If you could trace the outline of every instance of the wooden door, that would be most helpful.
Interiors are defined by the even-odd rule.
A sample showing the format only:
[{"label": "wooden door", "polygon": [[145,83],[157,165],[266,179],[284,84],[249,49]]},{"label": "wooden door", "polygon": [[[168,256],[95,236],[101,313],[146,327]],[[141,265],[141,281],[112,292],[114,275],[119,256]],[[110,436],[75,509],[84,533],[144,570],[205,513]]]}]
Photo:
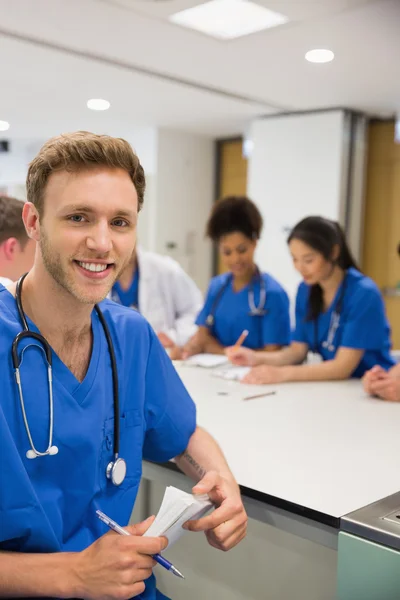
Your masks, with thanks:
[{"label": "wooden door", "polygon": [[[218,141],[219,169],[219,173],[217,174],[219,186],[219,199],[229,195],[246,195],[247,185],[247,159],[243,156],[242,147],[243,139],[236,139],[234,140]],[[227,271],[222,262],[218,256],[217,263],[217,274]]]},{"label": "wooden door", "polygon": [[393,349],[400,349],[400,258],[398,254],[398,249],[400,242],[400,144],[394,142],[394,122],[371,122],[369,129],[369,151],[367,171],[365,216],[364,227],[363,258],[362,268],[365,273],[375,280],[383,292],[388,316],[392,329]]}]

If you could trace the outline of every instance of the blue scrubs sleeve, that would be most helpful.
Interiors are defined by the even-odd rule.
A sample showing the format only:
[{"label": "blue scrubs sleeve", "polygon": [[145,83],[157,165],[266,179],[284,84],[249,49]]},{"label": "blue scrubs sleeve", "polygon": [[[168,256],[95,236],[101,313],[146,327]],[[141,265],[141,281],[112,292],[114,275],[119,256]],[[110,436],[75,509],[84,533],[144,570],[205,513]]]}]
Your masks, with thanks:
[{"label": "blue scrubs sleeve", "polygon": [[343,333],[340,342],[340,346],[356,349],[365,350],[372,350],[384,347],[388,340],[389,330],[385,314],[383,299],[378,289],[361,287],[354,293],[353,293],[349,302],[349,310],[344,320],[343,327]]},{"label": "blue scrubs sleeve", "polygon": [[186,448],[190,439],[196,428],[196,407],[178,375],[171,361],[153,331],[151,329],[151,345],[145,379],[146,392],[145,401],[145,410],[146,430],[143,451],[143,458],[155,462],[165,462],[182,453]]},{"label": "blue scrubs sleeve", "polygon": [[204,305],[202,309],[198,315],[195,322],[199,326],[206,326],[206,320],[211,311],[212,306],[215,298],[216,290],[215,282],[212,280],[208,288]]},{"label": "blue scrubs sleeve", "polygon": [[306,318],[308,299],[308,288],[305,287],[304,284],[300,284],[297,294],[296,298],[295,313],[295,327],[292,333],[292,341],[308,344],[307,331],[307,324],[305,320]]},{"label": "blue scrubs sleeve", "polygon": [[278,290],[269,294],[268,303],[268,311],[263,320],[263,345],[274,344],[285,346],[290,343],[290,327],[289,300],[285,290]]}]

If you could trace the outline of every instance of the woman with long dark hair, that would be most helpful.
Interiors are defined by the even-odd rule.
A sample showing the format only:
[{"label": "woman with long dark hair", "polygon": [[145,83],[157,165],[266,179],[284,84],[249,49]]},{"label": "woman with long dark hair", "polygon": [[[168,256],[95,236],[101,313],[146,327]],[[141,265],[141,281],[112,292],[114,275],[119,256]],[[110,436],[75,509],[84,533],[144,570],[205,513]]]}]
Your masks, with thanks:
[{"label": "woman with long dark hair", "polygon": [[[274,383],[288,381],[338,380],[363,376],[366,371],[376,364],[388,370],[394,363],[390,353],[390,329],[385,313],[384,304],[380,291],[373,281],[361,273],[350,251],[342,229],[338,223],[318,216],[312,216],[304,219],[295,226],[289,235],[288,242],[294,265],[304,279],[298,289],[296,301],[296,323],[290,346],[274,353],[253,353],[246,349],[229,348],[226,352],[230,360],[236,364],[254,367],[243,380],[248,383]],[[320,363],[303,364],[310,350],[322,358]]]}]

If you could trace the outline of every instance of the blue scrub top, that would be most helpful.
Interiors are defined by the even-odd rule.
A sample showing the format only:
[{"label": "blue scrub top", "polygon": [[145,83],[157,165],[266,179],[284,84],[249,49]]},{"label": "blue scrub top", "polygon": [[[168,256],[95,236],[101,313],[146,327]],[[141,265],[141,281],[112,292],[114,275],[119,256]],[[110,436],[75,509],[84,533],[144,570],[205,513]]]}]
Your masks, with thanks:
[{"label": "blue scrub top", "polygon": [[123,289],[118,281],[116,281],[112,289],[112,297],[114,301],[116,301],[126,307],[134,307],[138,309],[139,305],[139,268],[136,268],[135,274],[131,284],[127,290]]},{"label": "blue scrub top", "polygon": [[343,284],[339,288],[329,309],[318,316],[318,336],[317,345],[315,349],[315,321],[307,321],[308,305],[310,287],[303,282],[298,289],[296,301],[296,325],[291,340],[308,344],[310,349],[320,354],[325,361],[333,359],[339,347],[346,347],[365,351],[360,363],[351,376],[361,378],[365,372],[377,364],[388,370],[394,363],[390,353],[391,344],[390,337],[390,327],[385,312],[384,303],[380,292],[374,281],[364,275],[354,268],[350,268],[347,272],[339,327],[333,341],[334,350],[332,351],[322,346],[323,341],[327,340],[332,314],[337,304]]},{"label": "blue scrub top", "polygon": [[[139,313],[106,300],[100,306],[109,328],[115,351],[119,377],[120,405],[120,455],[127,461],[127,475],[121,486],[115,487],[106,477],[106,466],[113,458],[113,435],[114,431],[112,377],[110,358],[103,329],[96,313],[92,313],[93,348],[88,371],[81,384],[53,351],[54,431],[53,443],[59,447],[59,454],[28,460],[25,453],[30,447],[25,429],[11,361],[11,345],[14,338],[21,330],[14,297],[0,284],[0,463],[0,549],[19,552],[38,552],[81,551],[107,531],[107,527],[96,517],[96,509],[101,510],[123,525],[128,523],[138,490],[142,472],[142,459],[161,462],[167,461],[184,451],[196,426],[195,406],[152,329]],[[33,344],[23,355],[21,375],[26,411],[34,443],[38,450],[46,449],[48,442],[49,422],[47,373],[43,354],[34,340],[21,342],[21,347]],[[146,591],[138,598],[149,600],[164,598],[155,588],[155,580],[152,576],[146,583]],[[34,331],[38,330],[28,318],[29,327]]]},{"label": "blue scrub top", "polygon": [[[209,329],[211,333],[223,347],[234,345],[243,331],[247,329],[249,334],[242,345],[254,349],[259,349],[270,344],[287,345],[290,340],[289,300],[287,294],[281,286],[273,277],[266,273],[261,274],[266,290],[265,315],[259,316],[250,316],[249,295],[252,283],[237,292],[233,288],[233,282],[231,273],[225,273],[215,277],[211,280],[204,305],[196,320],[196,324],[200,326],[207,326],[206,321],[207,317],[211,312],[214,302],[219,293],[224,289],[215,310],[213,326]],[[259,306],[261,282],[255,277],[253,285],[255,307]]]}]

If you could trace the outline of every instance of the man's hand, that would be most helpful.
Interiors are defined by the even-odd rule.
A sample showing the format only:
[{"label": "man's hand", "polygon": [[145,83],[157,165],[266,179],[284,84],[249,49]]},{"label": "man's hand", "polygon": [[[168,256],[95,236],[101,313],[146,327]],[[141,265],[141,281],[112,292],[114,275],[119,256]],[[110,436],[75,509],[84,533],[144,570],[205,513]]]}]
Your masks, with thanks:
[{"label": "man's hand", "polygon": [[75,555],[72,571],[76,581],[74,596],[91,600],[123,600],[132,598],[142,593],[145,589],[144,581],[152,574],[152,570],[156,563],[152,558],[153,554],[159,553],[167,547],[167,538],[155,537],[142,537],[155,518],[151,517],[144,522],[126,528],[132,536],[123,536],[111,531],[100,538],[85,550]]},{"label": "man's hand", "polygon": [[209,471],[192,490],[194,494],[207,494],[217,507],[212,514],[197,520],[189,521],[184,524],[184,528],[193,531],[204,531],[210,545],[218,549],[225,551],[229,550],[238,544],[246,535],[248,519],[241,498],[239,488],[235,482],[224,478],[215,471]]},{"label": "man's hand", "polygon": [[241,383],[256,384],[270,384],[281,383],[287,380],[285,367],[279,367],[267,365],[261,365],[252,368],[246,376],[241,379]]},{"label": "man's hand", "polygon": [[255,366],[260,364],[258,353],[248,348],[241,347],[235,346],[230,346],[225,349],[225,353],[228,359],[234,364],[242,366]]}]

